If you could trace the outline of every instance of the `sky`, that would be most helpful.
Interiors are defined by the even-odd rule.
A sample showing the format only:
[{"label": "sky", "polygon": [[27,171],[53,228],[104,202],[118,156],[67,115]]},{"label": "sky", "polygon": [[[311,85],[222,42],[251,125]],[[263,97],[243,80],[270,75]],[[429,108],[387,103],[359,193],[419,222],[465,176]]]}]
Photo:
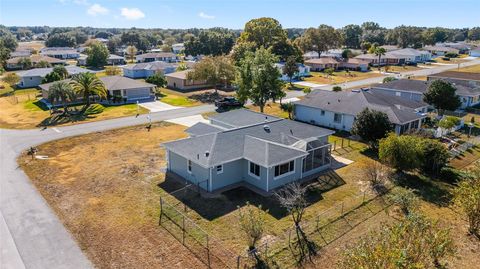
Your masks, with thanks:
[{"label": "sky", "polygon": [[260,17],[272,17],[280,21],[284,28],[300,27],[298,28],[315,27],[324,23],[338,28],[348,24],[360,24],[365,21],[374,21],[385,27],[391,28],[400,25],[459,28],[480,26],[480,0],[134,0],[0,0],[0,24],[11,26],[80,26],[134,28],[199,28],[222,27],[241,30],[248,20]]}]

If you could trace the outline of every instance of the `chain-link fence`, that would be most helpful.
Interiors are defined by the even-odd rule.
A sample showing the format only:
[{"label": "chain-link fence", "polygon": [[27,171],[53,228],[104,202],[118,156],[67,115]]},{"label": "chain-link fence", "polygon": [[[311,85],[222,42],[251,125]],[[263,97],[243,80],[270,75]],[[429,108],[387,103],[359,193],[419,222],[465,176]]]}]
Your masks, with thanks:
[{"label": "chain-link fence", "polygon": [[[331,243],[361,223],[388,207],[389,203],[384,199],[383,195],[379,195],[366,191],[349,198],[334,206],[321,212],[312,220],[303,223],[300,227],[309,242],[308,243],[313,245],[318,249]],[[280,262],[282,268],[292,268],[298,266],[299,257],[293,248],[298,241],[297,231],[296,227],[290,227],[286,232],[272,240],[265,242],[253,250],[244,255],[237,256],[237,268],[253,268],[258,267],[258,263],[265,264],[271,267],[277,267]]]},{"label": "chain-link fence", "polygon": [[[173,236],[187,248],[201,261],[209,268],[235,268],[236,264],[236,255],[230,251],[217,239],[210,235],[199,226],[192,220],[184,214],[172,204],[167,202],[164,198],[160,197],[160,210],[159,225],[164,228]],[[188,188],[191,186],[187,186],[184,188]]]}]

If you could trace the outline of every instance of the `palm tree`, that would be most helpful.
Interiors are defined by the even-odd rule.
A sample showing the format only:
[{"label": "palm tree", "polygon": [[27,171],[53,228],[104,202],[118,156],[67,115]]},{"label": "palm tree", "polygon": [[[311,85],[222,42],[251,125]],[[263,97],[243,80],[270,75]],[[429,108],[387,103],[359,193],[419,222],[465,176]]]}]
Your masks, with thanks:
[{"label": "palm tree", "polygon": [[386,49],[382,47],[376,47],[374,51],[374,53],[377,57],[378,55],[378,69],[380,72],[380,64],[381,56],[386,54]]},{"label": "palm tree", "polygon": [[59,82],[54,82],[49,88],[48,95],[48,99],[52,104],[56,102],[62,102],[62,103],[64,110],[63,115],[69,114],[67,103],[68,105],[68,102],[72,102],[76,99],[76,95],[69,83],[68,83],[64,81],[57,81]]},{"label": "palm tree", "polygon": [[102,98],[106,98],[107,94],[107,91],[103,83],[95,74],[88,72],[84,73],[80,73],[74,76],[73,76],[72,80],[70,84],[75,93],[83,97],[85,104],[81,111],[83,113],[87,110],[90,105],[90,96],[96,95]]}]

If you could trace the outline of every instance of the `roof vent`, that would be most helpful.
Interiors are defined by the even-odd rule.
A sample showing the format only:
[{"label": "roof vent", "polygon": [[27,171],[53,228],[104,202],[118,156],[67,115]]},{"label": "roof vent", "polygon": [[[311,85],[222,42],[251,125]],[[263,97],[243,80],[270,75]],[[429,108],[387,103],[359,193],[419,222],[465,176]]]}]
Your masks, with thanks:
[{"label": "roof vent", "polygon": [[199,159],[199,154],[197,154],[197,159]]},{"label": "roof vent", "polygon": [[337,99],[338,102],[340,102],[340,99]]},{"label": "roof vent", "polygon": [[263,127],[266,132],[270,132],[270,128],[269,125],[264,125]]},{"label": "roof vent", "polygon": [[210,153],[208,152],[210,151],[206,151],[205,153],[205,157],[207,157],[208,158]]}]

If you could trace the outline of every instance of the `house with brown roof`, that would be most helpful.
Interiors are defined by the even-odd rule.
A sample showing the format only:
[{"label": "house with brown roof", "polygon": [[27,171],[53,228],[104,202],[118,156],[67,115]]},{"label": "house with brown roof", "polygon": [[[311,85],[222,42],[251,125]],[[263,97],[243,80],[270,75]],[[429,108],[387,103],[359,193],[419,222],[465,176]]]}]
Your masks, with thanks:
[{"label": "house with brown roof", "polygon": [[136,56],[136,61],[139,62],[149,62],[158,61],[171,62],[175,62],[177,59],[175,54],[170,52],[149,52],[151,53],[147,53],[141,54]]},{"label": "house with brown roof", "polygon": [[459,50],[451,47],[441,46],[426,46],[422,49],[431,53],[433,57],[438,56],[443,56],[448,53],[452,53],[459,54]]},{"label": "house with brown roof", "polygon": [[190,70],[184,70],[186,71],[182,71],[170,73],[165,75],[165,76],[167,83],[167,87],[172,89],[181,90],[191,90],[208,88],[213,86],[206,83],[206,81],[192,80],[187,79],[187,75]]},{"label": "house with brown roof", "polygon": [[40,50],[40,54],[44,56],[47,56],[59,59],[76,59],[80,57],[80,53],[76,50],[74,48],[64,47],[45,47],[47,48],[43,48]]},{"label": "house with brown roof", "polygon": [[312,59],[305,61],[305,65],[310,67],[310,71],[322,71],[327,68],[332,68],[336,70],[343,69],[363,71],[362,72],[368,71],[369,61],[354,58],[345,60],[340,58],[326,57],[322,57],[320,58]]},{"label": "house with brown roof", "polygon": [[66,63],[64,60],[42,55],[32,55],[28,57],[15,57],[11,58],[6,61],[6,68],[12,70],[16,69],[20,69],[23,67],[19,63],[21,59],[26,59],[24,58],[30,59],[31,63],[32,63],[32,67],[36,66],[38,63],[43,62],[47,62],[50,66],[57,65],[63,65]]}]

